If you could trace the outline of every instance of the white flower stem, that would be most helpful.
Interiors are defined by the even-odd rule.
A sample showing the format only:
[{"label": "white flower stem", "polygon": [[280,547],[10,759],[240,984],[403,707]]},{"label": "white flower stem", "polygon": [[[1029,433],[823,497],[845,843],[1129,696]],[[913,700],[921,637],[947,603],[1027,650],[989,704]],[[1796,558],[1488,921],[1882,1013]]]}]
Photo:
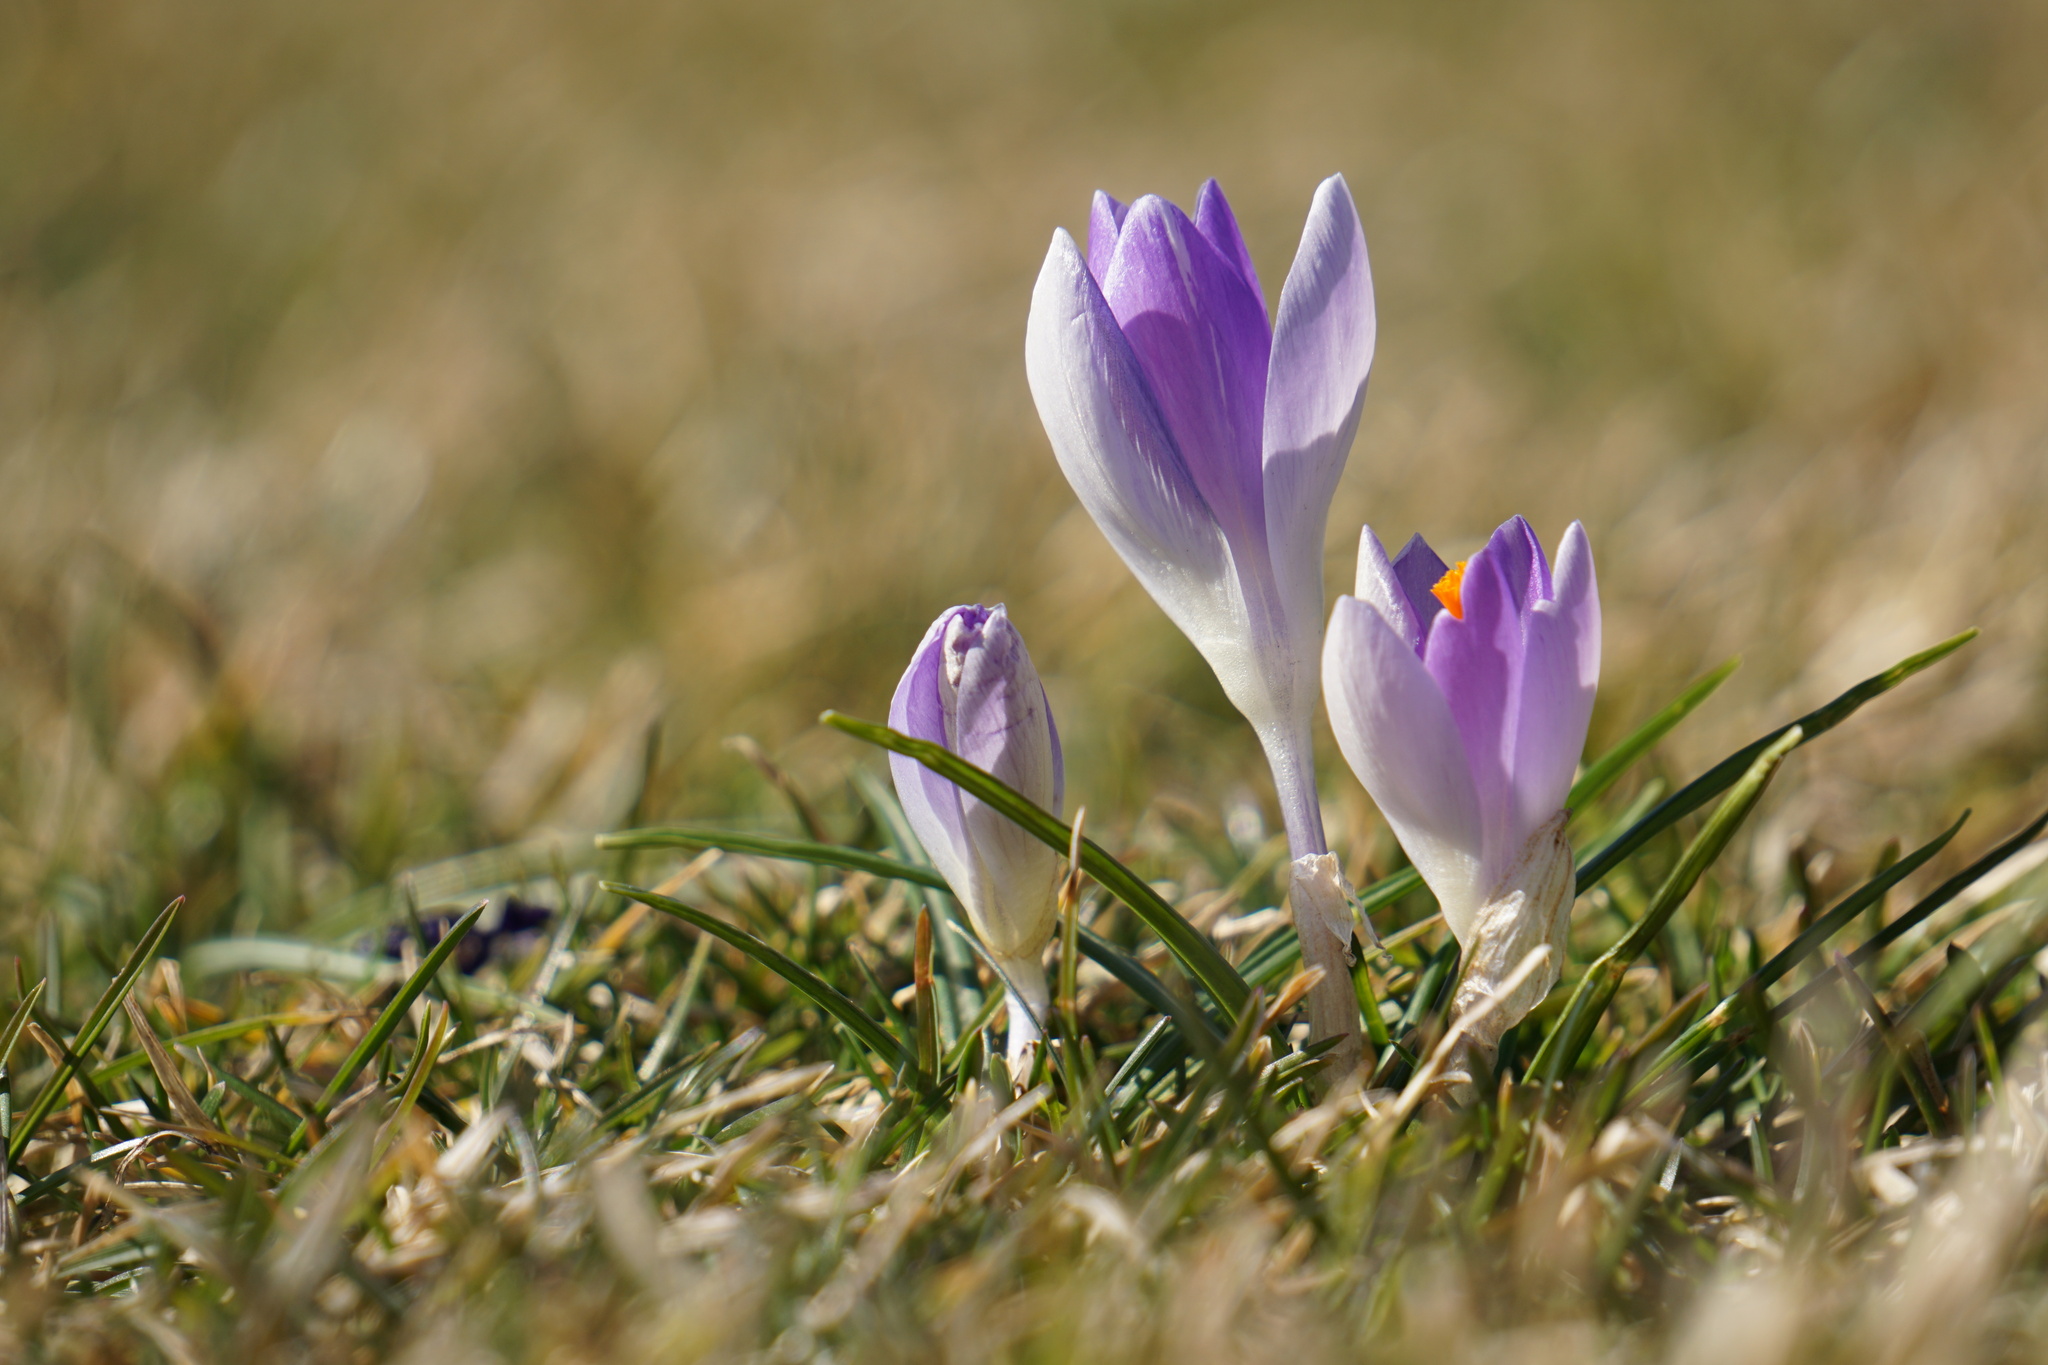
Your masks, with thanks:
[{"label": "white flower stem", "polygon": [[1359,1012],[1351,976],[1352,923],[1349,900],[1336,858],[1328,853],[1307,725],[1262,729],[1261,740],[1268,758],[1292,852],[1289,900],[1306,967],[1321,969],[1323,975],[1307,996],[1312,1041],[1340,1038],[1325,1074],[1334,1081],[1355,1069],[1363,1056]]},{"label": "white flower stem", "polygon": [[1028,1073],[1032,1049],[1044,1039],[1039,1023],[1049,1018],[1050,996],[1046,977],[1040,961],[1030,958],[1014,958],[1001,961],[1004,975],[1013,989],[1006,991],[1008,1022],[1006,1060],[1014,1085],[1022,1086]]},{"label": "white flower stem", "polygon": [[1260,728],[1260,739],[1269,763],[1293,858],[1328,852],[1316,783],[1311,739],[1306,724],[1295,726],[1278,725]]}]

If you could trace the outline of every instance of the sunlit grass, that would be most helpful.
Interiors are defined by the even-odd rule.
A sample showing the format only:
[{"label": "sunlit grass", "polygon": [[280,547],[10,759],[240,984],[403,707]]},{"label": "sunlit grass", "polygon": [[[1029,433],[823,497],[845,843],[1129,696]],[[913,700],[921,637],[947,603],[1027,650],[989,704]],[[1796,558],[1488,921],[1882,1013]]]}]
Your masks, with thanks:
[{"label": "sunlit grass", "polygon": [[[1967,644],[1967,636],[1920,654],[1677,789],[1640,767],[1725,670],[1656,714],[1581,779],[1581,899],[1566,980],[1486,1064],[1461,1053],[1449,1007],[1457,951],[1413,877],[1399,871],[1360,889],[1384,945],[1361,954],[1355,984],[1373,1042],[1363,1074],[1333,1080],[1290,1017],[1308,984],[1291,930],[1256,908],[1276,865],[1266,850],[1178,837],[1168,849],[1091,850],[1055,962],[1060,994],[1027,1074],[1009,1075],[998,1047],[1001,993],[880,782],[810,793],[768,766],[805,838],[695,826],[624,833],[546,873],[516,849],[426,870],[400,884],[400,932],[341,944],[231,937],[158,959],[176,904],[161,914],[82,1021],[34,985],[0,1036],[12,1053],[9,1327],[54,1351],[182,1360],[491,1350],[500,1358],[857,1358],[1223,1359],[1474,1348],[1497,1333],[1562,1333],[1560,1349],[1688,1359],[1734,1330],[1702,1303],[1744,1299],[1744,1342],[1813,1359],[2001,1358],[2039,1345],[2031,1316],[1980,1311],[2032,1286],[2044,1133],[2041,817],[1936,883],[1928,875],[1962,824],[1888,856],[1859,883],[1823,894],[1804,865],[1785,883],[1750,883],[1723,855],[1779,769],[1896,684]],[[843,727],[932,763],[1003,809],[1020,800],[944,752],[850,720]],[[1173,886],[1204,862],[1228,880],[1224,903]],[[1785,912],[1744,926],[1723,912],[1745,894]],[[1063,849],[1067,828],[1018,804],[1017,818]],[[549,906],[548,924],[513,933],[512,906]],[[1944,1305],[1977,1304],[1966,1328]]]},{"label": "sunlit grass", "polygon": [[[599,4],[282,7],[19,4],[0,15],[0,969],[10,1196],[1,1339],[45,1360],[1232,1359],[2024,1359],[2042,1342],[2038,1058],[2048,611],[2038,553],[2048,507],[2043,13],[2014,3],[1650,6],[1591,0],[1492,14],[1409,4]],[[1354,982],[1376,1039],[1366,1087],[1328,1092],[1281,1008],[1299,988],[1257,744],[1072,501],[1030,410],[1019,347],[1030,282],[1054,225],[1080,226],[1089,193],[1228,187],[1269,281],[1289,257],[1309,185],[1336,170],[1357,192],[1382,309],[1378,367],[1329,531],[1333,589],[1361,522],[1453,550],[1516,510],[1546,533],[1582,517],[1599,549],[1608,636],[1596,755],[1732,654],[1745,665],[1677,724],[1582,777],[1572,832],[1584,873],[1567,976],[1463,1104],[1414,1079],[1442,1039],[1454,960],[1393,840],[1325,744],[1326,823],[1385,945]],[[925,620],[967,599],[1009,602],[1048,681],[1095,859],[1075,924],[1073,1020],[1030,1077],[1002,1076],[995,991],[896,817],[874,753],[815,717],[877,715]],[[1807,738],[1655,935],[1635,930],[1764,742],[1803,716]],[[1823,735],[1812,708],[1972,623],[1984,636]],[[1611,1000],[1545,1095],[1529,1073],[1593,963]],[[872,1023],[865,1041],[705,921],[782,953]],[[431,980],[421,959],[480,900],[491,906]],[[1673,816],[1611,860],[1602,841]]]}]

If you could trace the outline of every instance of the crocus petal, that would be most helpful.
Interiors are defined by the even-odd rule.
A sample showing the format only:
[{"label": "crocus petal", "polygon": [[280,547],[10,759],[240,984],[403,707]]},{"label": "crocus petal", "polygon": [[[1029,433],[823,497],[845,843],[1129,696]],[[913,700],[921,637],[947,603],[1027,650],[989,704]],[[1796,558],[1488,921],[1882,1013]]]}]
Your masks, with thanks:
[{"label": "crocus petal", "polygon": [[1376,325],[1371,278],[1364,236],[1343,177],[1331,176],[1317,188],[1295,259],[1282,290],[1273,336],[1261,438],[1265,523],[1280,595],[1290,631],[1307,640],[1309,653],[1323,618],[1323,544],[1329,505],[1357,429],[1373,354]]},{"label": "crocus petal", "polygon": [[1051,802],[1046,808],[1055,813],[1062,812],[1064,804],[1064,772],[1063,751],[1048,695],[1041,684],[1040,693],[1044,711],[1051,753],[1052,775],[1052,787]]},{"label": "crocus petal", "polygon": [[[972,875],[959,789],[912,759],[892,752],[889,757],[892,779],[904,813],[936,869],[954,887],[966,887]],[[942,702],[944,635],[955,614],[974,608],[956,608],[940,616],[927,631],[891,700],[889,725],[902,733],[943,745],[948,743],[948,726]]]},{"label": "crocus petal", "polygon": [[1454,933],[1463,940],[1485,892],[1480,880],[1481,810],[1463,740],[1445,697],[1412,648],[1391,623],[1364,601],[1349,596],[1338,598],[1323,650],[1323,682],[1332,728],[1342,752],[1436,896]]},{"label": "crocus petal", "polygon": [[1446,613],[1434,623],[1422,657],[1428,672],[1437,682],[1463,741],[1483,820],[1483,849],[1489,875],[1498,875],[1519,851],[1520,841],[1512,839],[1515,820],[1509,766],[1513,736],[1510,706],[1519,693],[1524,647],[1520,620],[1507,578],[1489,545],[1468,561],[1462,580],[1462,620]]},{"label": "crocus petal", "polygon": [[1518,610],[1525,612],[1553,595],[1550,570],[1540,542],[1533,529],[1523,517],[1515,515],[1495,530],[1486,548],[1502,572]]},{"label": "crocus petal", "polygon": [[1239,555],[1264,552],[1265,526],[1260,454],[1266,384],[1272,337],[1263,304],[1253,288],[1176,206],[1149,194],[1135,201],[1122,227],[1102,292],[1137,358],[1158,411],[1200,493]]},{"label": "crocus petal", "polygon": [[1431,589],[1448,573],[1448,566],[1417,532],[1392,560],[1392,570],[1405,598],[1417,620],[1422,640],[1426,641],[1437,617],[1447,610]]},{"label": "crocus petal", "polygon": [[1138,361],[1069,234],[1058,230],[1034,289],[1026,336],[1027,376],[1039,414],[1061,468],[1084,506],[1153,596],[1186,631],[1187,600],[1218,580],[1228,563],[1220,531],[1158,412]]},{"label": "crocus petal", "polygon": [[1102,191],[1097,190],[1092,204],[1087,239],[1087,259],[1089,270],[1099,285],[1106,276],[1120,230],[1128,211],[1128,206]]},{"label": "crocus petal", "polygon": [[1218,183],[1213,178],[1204,182],[1199,192],[1194,220],[1199,231],[1224,258],[1233,265],[1258,299],[1263,310],[1264,296],[1255,267],[1234,215]]},{"label": "crocus petal", "polygon": [[1600,613],[1591,551],[1583,527],[1575,521],[1562,538],[1556,567],[1554,600],[1539,602],[1524,619],[1526,649],[1515,721],[1513,769],[1518,828],[1535,830],[1562,809],[1584,744],[1598,681],[1600,645]]},{"label": "crocus petal", "polygon": [[[979,623],[957,614],[948,626],[944,655],[959,674],[953,681],[953,731],[947,745],[963,759],[987,771],[1041,807],[1053,807],[1054,768],[1044,691],[1022,642],[1000,606]],[[967,899],[977,927],[993,952],[1004,957],[1037,952],[1050,932],[1051,896],[1059,856],[1008,817],[967,793],[958,801],[977,880]]]},{"label": "crocus petal", "polygon": [[1041,807],[1054,808],[1055,779],[1045,693],[1023,644],[1001,605],[977,622],[961,613],[954,616],[948,628],[944,653],[959,661],[960,674],[955,683],[954,728],[947,745],[962,758],[992,774]]},{"label": "crocus petal", "polygon": [[[1354,594],[1374,608],[1418,654],[1423,640],[1422,627],[1394,562],[1390,562],[1382,544],[1369,525],[1361,529]],[[1407,548],[1411,550],[1421,540],[1417,536]]]}]

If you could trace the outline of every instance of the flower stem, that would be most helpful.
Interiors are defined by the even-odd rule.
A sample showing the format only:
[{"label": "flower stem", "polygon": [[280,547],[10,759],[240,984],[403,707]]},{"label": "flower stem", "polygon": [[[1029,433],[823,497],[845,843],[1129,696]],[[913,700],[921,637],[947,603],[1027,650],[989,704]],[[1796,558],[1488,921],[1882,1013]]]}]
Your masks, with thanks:
[{"label": "flower stem", "polygon": [[1272,775],[1293,859],[1328,852],[1315,776],[1313,752],[1306,724],[1295,727],[1273,727],[1261,729],[1260,737]]},{"label": "flower stem", "polygon": [[1320,968],[1323,974],[1307,996],[1312,1041],[1342,1039],[1332,1053],[1328,1076],[1334,1081],[1356,1068],[1362,1056],[1359,1010],[1351,978],[1351,917],[1342,877],[1328,853],[1315,779],[1313,753],[1306,724],[1285,729],[1275,727],[1261,732],[1288,836],[1291,854],[1289,901],[1306,968]]}]

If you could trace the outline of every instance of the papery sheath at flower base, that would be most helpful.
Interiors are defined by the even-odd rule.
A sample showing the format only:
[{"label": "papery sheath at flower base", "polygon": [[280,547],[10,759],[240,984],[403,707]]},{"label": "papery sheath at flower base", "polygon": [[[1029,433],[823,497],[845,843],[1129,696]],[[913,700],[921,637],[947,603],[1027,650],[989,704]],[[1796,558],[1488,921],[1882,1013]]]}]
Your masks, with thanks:
[{"label": "papery sheath at flower base", "polygon": [[1365,240],[1347,186],[1335,175],[1319,185],[1273,321],[1232,211],[1214,180],[1201,187],[1193,217],[1160,197],[1145,195],[1127,206],[1099,192],[1093,204],[1086,255],[1064,229],[1057,230],[1034,291],[1026,338],[1027,377],[1055,455],[1083,505],[1137,578],[1211,665],[1230,700],[1252,724],[1269,759],[1294,857],[1290,898],[1306,961],[1326,973],[1308,1002],[1315,1037],[1346,1036],[1333,1058],[1337,1072],[1356,1060],[1358,1012],[1347,970],[1353,925],[1348,895],[1325,843],[1310,746],[1323,618],[1322,553],[1328,506],[1356,430],[1374,347],[1375,315]]},{"label": "papery sheath at flower base", "polygon": [[[942,745],[1057,816],[1063,802],[1063,766],[1059,742],[1044,688],[1004,608],[967,605],[946,610],[929,628],[896,690],[890,709],[891,728]],[[899,802],[937,870],[944,876],[1010,987],[1008,1052],[1012,1074],[1020,1074],[1050,1001],[1041,958],[1056,920],[1057,854],[1005,816],[907,756],[891,754],[891,772]]]},{"label": "papery sheath at flower base", "polygon": [[1600,612],[1592,556],[1583,527],[1574,522],[1562,537],[1554,572],[1528,522],[1517,516],[1501,526],[1470,560],[1448,567],[1418,535],[1391,561],[1369,526],[1362,531],[1355,595],[1338,598],[1323,654],[1324,684],[1332,725],[1342,751],[1435,896],[1462,951],[1463,970],[1451,1013],[1462,1018],[1492,997],[1532,950],[1544,946],[1548,956],[1467,1035],[1489,1058],[1504,1031],[1529,1013],[1560,978],[1574,893],[1565,803],[1586,736],[1600,668]]}]

